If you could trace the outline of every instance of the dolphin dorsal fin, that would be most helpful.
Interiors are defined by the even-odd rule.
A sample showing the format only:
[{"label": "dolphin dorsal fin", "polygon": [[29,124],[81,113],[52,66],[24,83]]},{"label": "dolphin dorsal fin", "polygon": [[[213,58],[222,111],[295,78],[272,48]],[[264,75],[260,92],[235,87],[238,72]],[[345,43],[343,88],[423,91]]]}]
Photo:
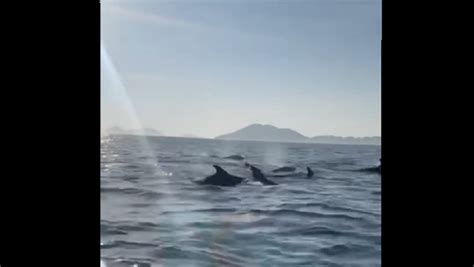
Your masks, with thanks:
[{"label": "dolphin dorsal fin", "polygon": [[266,178],[260,169],[257,168],[251,165],[251,170],[254,177],[254,178],[261,179],[266,179]]},{"label": "dolphin dorsal fin", "polygon": [[217,165],[213,165],[214,169],[215,167],[216,173],[217,174],[227,174],[227,173],[224,169]]}]

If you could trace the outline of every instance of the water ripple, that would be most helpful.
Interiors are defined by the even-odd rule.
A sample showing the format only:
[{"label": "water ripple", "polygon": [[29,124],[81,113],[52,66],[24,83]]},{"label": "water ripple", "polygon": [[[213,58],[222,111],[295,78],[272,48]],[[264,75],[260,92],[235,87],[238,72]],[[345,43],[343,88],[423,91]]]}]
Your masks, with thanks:
[{"label": "water ripple", "polygon": [[[377,163],[380,156],[380,147],[370,146],[338,146],[310,144],[288,144],[157,137],[147,137],[146,142],[135,136],[114,136],[101,140],[101,257],[109,267],[194,266],[380,266],[381,246],[381,183],[380,176],[350,171]],[[245,161],[253,164],[264,170],[271,170],[284,165],[295,166],[298,172],[310,166],[317,175],[317,179],[302,179],[298,176],[277,178],[279,185],[275,187],[267,187],[257,183],[251,183],[229,188],[197,185],[191,181],[213,174],[212,164],[218,164],[232,174],[251,179],[251,173],[244,165]],[[223,159],[230,155],[245,155],[244,161]]]}]

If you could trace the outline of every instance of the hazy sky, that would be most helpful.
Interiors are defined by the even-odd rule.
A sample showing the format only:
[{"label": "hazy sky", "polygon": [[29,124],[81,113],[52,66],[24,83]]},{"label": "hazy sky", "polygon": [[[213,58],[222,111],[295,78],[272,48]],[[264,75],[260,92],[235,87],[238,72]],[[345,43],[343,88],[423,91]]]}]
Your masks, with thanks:
[{"label": "hazy sky", "polygon": [[346,136],[366,136],[381,135],[381,0],[335,0],[292,1],[256,0],[187,1],[133,0],[127,1],[101,0],[102,74],[101,90],[102,102],[101,118],[103,129],[115,125],[127,128],[152,127],[168,135],[190,134],[202,137],[212,137],[233,131],[253,123],[271,124],[283,128],[291,128],[307,136],[332,134]]}]

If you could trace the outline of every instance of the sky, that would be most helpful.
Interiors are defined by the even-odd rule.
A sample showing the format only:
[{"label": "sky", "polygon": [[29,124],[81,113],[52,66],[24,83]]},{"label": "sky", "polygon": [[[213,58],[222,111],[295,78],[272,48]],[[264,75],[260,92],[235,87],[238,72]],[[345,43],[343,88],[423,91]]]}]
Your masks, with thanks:
[{"label": "sky", "polygon": [[166,135],[175,136],[189,135],[210,138],[237,130],[253,123],[269,124],[283,128],[290,128],[310,137],[319,135],[362,136],[381,136],[381,0],[220,0],[178,0],[174,1],[152,0],[101,0],[101,127],[105,129],[114,126],[125,128],[155,128]]}]

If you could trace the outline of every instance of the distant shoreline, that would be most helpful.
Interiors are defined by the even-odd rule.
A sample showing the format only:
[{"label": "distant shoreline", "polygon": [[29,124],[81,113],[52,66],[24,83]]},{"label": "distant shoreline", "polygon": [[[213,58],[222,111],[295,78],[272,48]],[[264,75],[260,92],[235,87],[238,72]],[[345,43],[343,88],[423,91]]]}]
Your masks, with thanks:
[{"label": "distant shoreline", "polygon": [[292,144],[305,144],[314,145],[312,144],[321,145],[338,145],[361,146],[381,146],[381,144],[373,144],[359,143],[361,144],[353,143],[336,143],[314,142],[309,142],[287,141],[283,141],[261,140],[257,140],[235,139],[223,139],[215,138],[193,137],[171,136],[148,135],[132,134],[107,134],[102,137],[113,136],[130,136],[134,137],[157,138],[161,138],[184,139],[192,139],[205,140],[221,142],[262,142],[269,143]]},{"label": "distant shoreline", "polygon": [[236,141],[258,142],[308,144],[320,144],[343,145],[362,145],[381,146],[381,136],[364,136],[360,137],[350,136],[325,135],[309,136],[304,135],[290,128],[281,128],[268,124],[262,124],[254,123],[230,133],[225,134],[214,137],[199,137],[189,133],[178,136],[174,136],[166,135],[162,132],[153,128],[129,129],[124,129],[118,126],[111,127],[103,132],[107,135],[142,136],[150,137],[154,136],[205,140]]}]

